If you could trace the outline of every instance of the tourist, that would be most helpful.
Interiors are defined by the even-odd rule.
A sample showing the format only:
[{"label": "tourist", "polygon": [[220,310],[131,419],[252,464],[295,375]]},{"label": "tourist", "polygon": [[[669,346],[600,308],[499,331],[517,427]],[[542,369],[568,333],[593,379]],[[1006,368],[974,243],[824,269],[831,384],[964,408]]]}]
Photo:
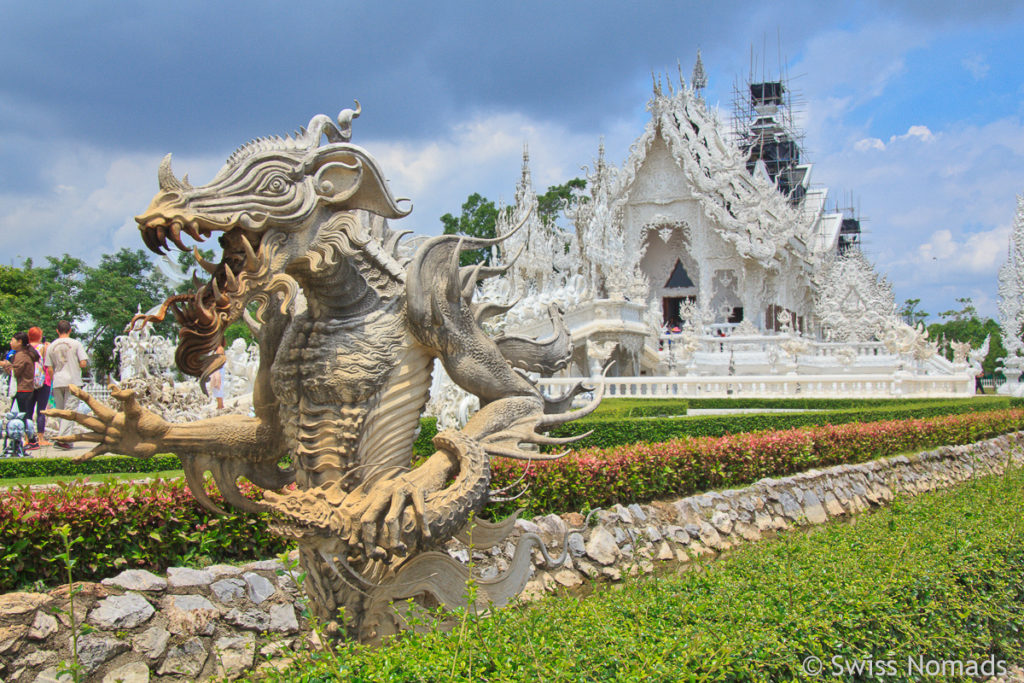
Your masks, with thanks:
[{"label": "tourist", "polygon": [[[223,366],[210,375],[209,382],[211,394],[216,400],[218,410],[224,410],[223,373]],[[225,350],[222,345],[218,345],[215,353],[219,356],[225,356]]]},{"label": "tourist", "polygon": [[43,411],[47,408],[51,392],[52,372],[46,365],[47,350],[49,345],[46,341],[42,331],[39,327],[31,327],[28,331],[29,342],[39,355],[43,373],[43,383],[34,390],[33,401],[30,414],[25,419],[35,419],[37,428],[38,441],[41,446],[47,446],[52,445],[45,438],[45,431],[46,417]]},{"label": "tourist", "polygon": [[[16,382],[16,399],[18,411],[25,414],[26,420],[30,418],[35,389],[34,383],[35,371],[35,363],[40,360],[39,354],[31,344],[27,332],[16,332],[9,343],[15,353],[11,361],[0,361],[0,369],[12,374]],[[33,450],[40,448],[33,436],[26,449]]]},{"label": "tourist", "polygon": [[[81,343],[77,340],[70,337],[71,327],[67,321],[59,321],[56,326],[58,337],[50,346],[46,360],[47,365],[52,369],[52,392],[55,408],[60,409],[75,410],[79,401],[69,390],[70,385],[80,386],[82,381],[81,371],[87,366],[87,355]],[[69,420],[60,419],[58,426],[58,436],[69,436],[75,423]],[[56,446],[67,451],[73,447],[69,444],[58,440]]]},{"label": "tourist", "polygon": [[[15,404],[15,398],[17,390],[17,381],[13,373],[9,373],[9,380],[8,395],[11,400],[7,410],[9,410],[13,408]],[[9,349],[5,354],[3,360],[9,363],[13,360],[13,358],[16,353],[13,349]]]}]

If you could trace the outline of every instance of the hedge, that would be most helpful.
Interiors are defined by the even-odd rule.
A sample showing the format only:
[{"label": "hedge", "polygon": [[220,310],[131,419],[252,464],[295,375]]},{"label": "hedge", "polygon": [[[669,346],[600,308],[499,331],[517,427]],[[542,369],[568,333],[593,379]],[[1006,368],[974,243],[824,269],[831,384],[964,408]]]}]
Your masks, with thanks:
[{"label": "hedge", "polygon": [[119,473],[142,473],[161,472],[181,469],[181,464],[177,456],[164,453],[145,460],[128,456],[112,455],[98,456],[85,462],[75,462],[69,457],[37,458],[30,457],[22,458],[0,459],[0,479],[11,478],[43,477],[65,475],[81,475]]},{"label": "hedge", "polygon": [[[63,476],[83,476],[95,474],[122,473],[143,473],[164,472],[181,469],[181,463],[177,456],[170,454],[161,454],[145,460],[127,456],[113,455],[99,456],[83,462],[75,462],[69,457],[48,457],[0,458],[0,480],[20,478]],[[431,441],[436,432],[436,418],[422,418],[420,432],[414,444],[413,451],[415,456],[420,457],[432,454],[435,450]]]},{"label": "hedge", "polygon": [[[944,399],[924,401],[908,401],[895,399],[630,399],[607,398],[594,414],[553,431],[555,435],[570,435],[593,429],[596,433],[581,444],[606,447],[635,442],[656,442],[683,436],[701,436],[771,429],[779,429],[816,424],[923,417],[967,411],[990,410],[1024,405],[1021,399],[994,396],[968,399]],[[180,469],[180,463],[174,455],[159,455],[147,461],[125,456],[101,456],[82,463],[75,463],[69,458],[36,458],[0,459],[0,479],[110,473],[148,473]],[[688,408],[736,407],[786,408],[810,410],[828,408],[870,408],[874,410],[832,412],[827,415],[743,414],[719,416],[702,416],[668,422],[635,419],[641,417],[678,417],[686,414]],[[431,440],[436,433],[436,417],[421,418],[419,435],[413,445],[413,457],[420,458],[431,455],[435,450]]]},{"label": "hedge", "polygon": [[[522,506],[532,513],[562,512],[684,495],[715,488],[746,484],[768,476],[781,476],[815,467],[864,461],[900,452],[971,442],[1024,428],[1024,409],[890,423],[854,424],[712,438],[682,439],[666,443],[604,449],[592,448],[556,461],[531,463],[524,476],[524,463],[496,458],[492,464],[492,487],[525,486],[529,493],[516,501],[491,504],[483,513],[490,518],[503,516]],[[8,590],[38,580],[46,583],[60,580],[59,567],[49,561],[62,551],[52,531],[55,525],[66,523],[85,540],[75,549],[80,561],[76,578],[95,580],[127,568],[163,569],[177,564],[266,558],[281,551],[285,544],[267,531],[265,515],[234,514],[219,518],[203,510],[179,480],[137,484],[111,483],[98,486],[63,485],[47,492],[18,489],[0,496],[0,590]],[[212,493],[213,500],[223,502],[219,494]]]},{"label": "hedge", "polygon": [[744,409],[753,408],[776,409],[829,410],[907,406],[920,403],[955,405],[969,403],[986,406],[990,409],[1017,407],[1024,406],[1024,400],[999,395],[953,398],[759,398],[689,398],[688,402],[691,409]]},{"label": "hedge", "polygon": [[[593,433],[580,443],[587,446],[608,447],[638,443],[655,443],[686,436],[713,436],[824,425],[926,418],[949,415],[988,411],[1013,405],[1009,399],[1001,397],[955,401],[935,401],[903,402],[865,409],[786,413],[750,413],[707,416],[691,416],[659,420],[635,419],[587,419],[562,425],[551,431],[552,436],[573,436],[589,431]],[[690,409],[697,408],[691,401]]]},{"label": "hedge", "polygon": [[[259,678],[267,683],[344,680],[359,683],[370,681],[874,681],[1007,679],[999,664],[1024,662],[1024,526],[1020,522],[1020,502],[1024,497],[1024,471],[1019,469],[965,483],[951,490],[920,495],[857,518],[857,524],[827,524],[811,534],[790,533],[772,541],[742,546],[697,570],[632,580],[610,587],[597,586],[585,597],[563,595],[486,617],[457,615],[458,627],[450,631],[409,632],[384,647],[367,647],[345,641],[326,651],[289,653],[294,659],[288,670],[265,669]],[[877,676],[854,672],[857,666],[875,666]],[[908,661],[933,667],[927,674],[908,667]],[[936,666],[946,666],[945,675],[937,675]]]},{"label": "hedge", "polygon": [[1024,428],[1024,409],[1007,410],[928,418],[816,426],[766,432],[676,439],[659,443],[639,443],[607,448],[591,447],[558,460],[529,463],[496,458],[492,466],[492,488],[523,486],[529,493],[512,502],[490,505],[486,513],[500,518],[520,506],[535,514],[584,509],[688,495],[707,490],[748,484],[765,477],[779,477],[812,468],[866,461],[898,453],[973,442]]},{"label": "hedge", "polygon": [[[44,491],[21,488],[0,494],[0,593],[33,584],[53,585],[67,580],[63,565],[52,560],[63,551],[62,542],[52,529],[62,524],[70,524],[72,537],[81,536],[83,541],[75,547],[75,580],[98,580],[132,567],[161,571],[170,566],[263,559],[286,550],[286,543],[268,530],[266,516],[233,512],[221,518],[200,506],[182,480],[158,480],[136,484],[116,482],[93,486],[66,484]],[[218,492],[210,492],[212,500],[230,510]],[[242,489],[255,496],[255,491],[250,485]]]}]

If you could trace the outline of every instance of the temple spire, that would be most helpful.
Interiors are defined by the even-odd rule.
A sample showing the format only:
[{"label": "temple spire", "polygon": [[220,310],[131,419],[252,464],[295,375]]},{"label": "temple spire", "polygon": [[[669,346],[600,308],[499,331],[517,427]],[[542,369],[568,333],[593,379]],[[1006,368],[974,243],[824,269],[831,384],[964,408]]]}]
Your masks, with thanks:
[{"label": "temple spire", "polygon": [[693,70],[691,78],[691,83],[692,87],[697,94],[702,97],[702,91],[707,85],[707,76],[702,61],[701,52],[698,48],[696,61]]}]

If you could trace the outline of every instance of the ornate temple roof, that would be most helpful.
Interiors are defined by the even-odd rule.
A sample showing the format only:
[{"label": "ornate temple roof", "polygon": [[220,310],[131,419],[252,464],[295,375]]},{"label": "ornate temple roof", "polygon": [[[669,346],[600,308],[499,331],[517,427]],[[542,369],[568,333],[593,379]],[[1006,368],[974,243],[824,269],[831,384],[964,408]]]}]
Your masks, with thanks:
[{"label": "ornate temple roof", "polygon": [[816,235],[820,207],[813,211],[792,206],[789,200],[765,174],[749,174],[743,153],[723,133],[723,127],[714,114],[708,110],[700,97],[681,80],[678,91],[669,85],[667,94],[659,81],[655,83],[653,96],[646,105],[651,117],[643,133],[633,144],[627,159],[615,175],[615,184],[611,192],[615,205],[625,201],[656,139],[660,137],[666,145],[674,161],[686,178],[692,195],[698,202],[709,223],[723,239],[732,244],[740,256],[756,260],[767,268],[794,239],[806,246],[804,250],[810,257],[827,239],[826,235]]}]

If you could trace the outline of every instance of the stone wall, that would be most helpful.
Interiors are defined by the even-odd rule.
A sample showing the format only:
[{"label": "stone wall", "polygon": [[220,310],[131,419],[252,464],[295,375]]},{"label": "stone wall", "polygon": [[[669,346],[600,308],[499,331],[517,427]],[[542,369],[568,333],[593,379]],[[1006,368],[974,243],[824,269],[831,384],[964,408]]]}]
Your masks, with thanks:
[{"label": "stone wall", "polygon": [[[530,600],[561,587],[572,588],[589,579],[615,581],[624,574],[651,573],[658,563],[686,563],[795,526],[819,524],[885,504],[898,494],[910,495],[950,486],[982,474],[1001,473],[1009,463],[1024,464],[1024,431],[966,446],[946,447],[914,455],[812,471],[780,479],[764,479],[747,488],[702,494],[671,502],[623,506],[597,512],[586,530],[579,512],[518,521],[516,534],[537,533],[556,551],[567,541],[568,559],[560,568],[546,568],[536,552],[536,567],[523,595]],[[79,637],[78,654],[90,680],[109,682],[196,680],[213,676],[236,677],[254,668],[287,665],[291,651],[315,641],[302,617],[296,578],[277,561],[263,561],[239,567],[219,565],[203,569],[171,568],[164,577],[140,570],[128,570],[99,584],[80,584],[74,602],[76,623],[84,622],[92,632]],[[71,660],[69,594],[66,587],[45,593],[14,593],[0,596],[0,682],[25,683],[56,680],[60,665]],[[482,578],[492,578],[508,567],[516,538],[482,552],[453,543],[446,550],[456,558],[467,562],[471,553]]]}]

